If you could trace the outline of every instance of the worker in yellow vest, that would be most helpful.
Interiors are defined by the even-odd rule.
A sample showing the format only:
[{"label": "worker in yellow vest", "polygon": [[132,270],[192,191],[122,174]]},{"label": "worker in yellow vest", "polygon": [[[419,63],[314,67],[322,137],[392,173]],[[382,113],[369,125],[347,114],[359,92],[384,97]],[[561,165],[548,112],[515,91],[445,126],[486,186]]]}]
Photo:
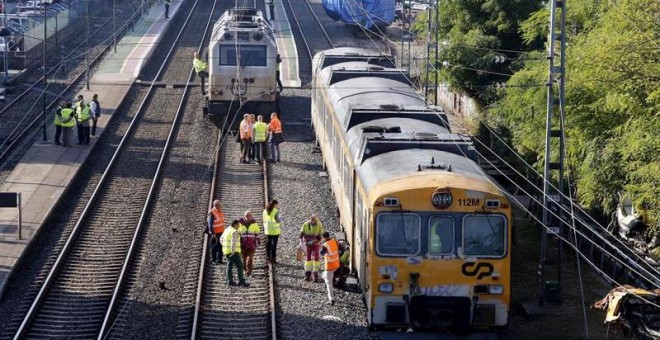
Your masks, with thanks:
[{"label": "worker in yellow vest", "polygon": [[241,219],[238,231],[241,237],[241,250],[243,265],[246,277],[252,274],[254,257],[256,250],[260,244],[259,236],[260,232],[260,228],[251,210],[247,210]]},{"label": "worker in yellow vest", "polygon": [[66,106],[60,111],[61,115],[62,128],[63,138],[62,144],[65,148],[71,146],[71,141],[73,128],[76,126],[76,122],[75,113],[68,102]]},{"label": "worker in yellow vest", "polygon": [[79,102],[82,107],[76,108],[76,118],[78,126],[78,145],[89,145],[90,141],[90,126],[89,122],[91,117],[90,107],[88,103]]},{"label": "worker in yellow vest", "polygon": [[55,134],[54,143],[56,145],[61,145],[62,123],[62,121],[61,110],[65,108],[67,104],[63,99],[60,103],[60,104],[55,113],[54,119],[54,123],[56,130]]},{"label": "worker in yellow vest", "polygon": [[330,306],[335,304],[334,297],[333,276],[335,271],[340,267],[339,246],[337,241],[333,238],[331,238],[329,232],[323,232],[323,242],[321,252],[324,256],[325,264],[325,269],[323,276],[326,286]]},{"label": "worker in yellow vest", "polygon": [[318,275],[320,264],[320,256],[319,254],[322,237],[324,232],[323,225],[318,216],[314,214],[311,218],[302,225],[300,232],[300,240],[306,247],[306,259],[304,267],[305,271],[305,281],[310,281],[313,273],[314,282],[321,282]]},{"label": "worker in yellow vest", "polygon": [[200,83],[201,87],[202,95],[206,95],[205,84],[205,79],[209,76],[208,71],[208,64],[200,59],[199,56],[198,52],[194,52],[193,66],[195,70],[195,71],[200,79]]},{"label": "worker in yellow vest", "polygon": [[223,254],[227,257],[227,270],[226,274],[229,286],[236,285],[236,283],[233,279],[233,267],[235,266],[237,270],[239,282],[238,285],[245,286],[250,286],[246,282],[243,275],[243,267],[241,257],[241,246],[240,235],[237,230],[240,224],[239,220],[233,220],[231,226],[226,229],[221,238]]},{"label": "worker in yellow vest", "polygon": [[209,247],[211,255],[212,263],[217,264],[222,264],[222,257],[220,253],[221,247],[221,237],[225,229],[225,219],[220,200],[213,200],[213,208],[209,211],[207,219],[207,232],[209,235]]},{"label": "worker in yellow vest", "polygon": [[265,230],[265,234],[267,238],[266,249],[266,255],[268,263],[276,264],[276,253],[277,245],[281,229],[282,220],[279,214],[279,202],[273,198],[267,205],[263,212],[263,221]]},{"label": "worker in yellow vest", "polygon": [[262,121],[264,116],[260,115],[257,117],[257,121],[254,125],[252,135],[252,142],[256,147],[255,152],[255,156],[259,163],[262,164],[262,162],[265,158],[266,145],[268,133],[268,125]]}]

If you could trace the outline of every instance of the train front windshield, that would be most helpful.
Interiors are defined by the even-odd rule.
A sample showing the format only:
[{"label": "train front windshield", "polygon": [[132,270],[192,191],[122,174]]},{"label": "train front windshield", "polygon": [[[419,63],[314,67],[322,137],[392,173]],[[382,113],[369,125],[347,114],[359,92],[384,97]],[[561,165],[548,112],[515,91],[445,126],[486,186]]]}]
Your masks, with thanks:
[{"label": "train front windshield", "polygon": [[267,50],[266,46],[252,45],[237,45],[234,44],[230,45],[220,45],[220,52],[219,65],[224,66],[237,66],[237,61],[240,57],[240,66],[267,66]]},{"label": "train front windshield", "polygon": [[427,256],[431,257],[444,256],[452,257],[458,255],[457,249],[462,247],[464,255],[488,258],[500,258],[506,256],[507,244],[507,220],[504,215],[496,214],[474,214],[458,213],[436,214],[424,212],[417,213],[389,212],[383,212],[377,215],[376,224],[376,243],[378,255],[388,257]]}]

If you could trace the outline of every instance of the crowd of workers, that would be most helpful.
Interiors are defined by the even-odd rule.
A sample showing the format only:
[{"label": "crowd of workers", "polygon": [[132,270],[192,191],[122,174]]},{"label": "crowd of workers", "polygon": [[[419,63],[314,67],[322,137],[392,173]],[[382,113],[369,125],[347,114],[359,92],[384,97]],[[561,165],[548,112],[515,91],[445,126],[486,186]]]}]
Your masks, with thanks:
[{"label": "crowd of workers", "polygon": [[[272,162],[281,162],[279,145],[283,140],[282,124],[278,117],[278,113],[272,112],[269,123],[266,124],[262,115],[256,116],[256,122],[254,114],[245,114],[239,126],[239,132],[237,140],[241,143],[241,163],[249,163],[256,160],[261,164],[264,160],[268,160]],[[267,149],[270,149],[270,157],[267,157]]]},{"label": "crowd of workers", "polygon": [[54,139],[54,144],[66,147],[71,146],[72,131],[74,127],[77,127],[77,135],[78,145],[89,145],[90,141],[90,135],[96,137],[97,123],[101,113],[101,108],[98,99],[98,94],[94,94],[91,101],[86,103],[82,95],[78,95],[75,103],[70,103],[65,100],[61,101],[59,106],[56,111],[54,121],[56,131]]},{"label": "crowd of workers", "polygon": [[[249,286],[244,276],[251,277],[256,249],[261,245],[261,229],[252,211],[248,210],[241,218],[233,220],[229,225],[225,227],[225,218],[220,200],[214,200],[213,206],[208,215],[206,231],[209,235],[209,243],[211,262],[215,264],[223,264],[223,257],[227,259],[226,277],[229,285]],[[319,275],[321,265],[320,256],[324,257],[324,265],[323,278],[325,282],[328,296],[328,303],[334,306],[334,287],[343,287],[349,272],[349,251],[326,231],[317,215],[312,215],[310,219],[302,224],[300,232],[300,242],[299,251],[305,252],[306,260],[304,264],[304,281],[321,282]],[[277,264],[277,245],[283,221],[279,211],[279,204],[277,200],[271,200],[263,210],[262,217],[266,242],[266,261],[272,265]],[[238,284],[234,279],[234,266],[238,276]]]}]

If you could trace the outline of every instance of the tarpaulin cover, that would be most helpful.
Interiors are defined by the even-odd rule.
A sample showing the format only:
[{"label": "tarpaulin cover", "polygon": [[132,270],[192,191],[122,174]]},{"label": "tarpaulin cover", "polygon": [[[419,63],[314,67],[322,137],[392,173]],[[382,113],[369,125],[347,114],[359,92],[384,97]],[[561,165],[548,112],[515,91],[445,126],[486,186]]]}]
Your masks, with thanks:
[{"label": "tarpaulin cover", "polygon": [[375,26],[383,27],[388,26],[394,21],[395,15],[395,0],[323,0],[323,6],[328,16],[335,20],[341,21],[350,24],[357,24],[369,29]]}]

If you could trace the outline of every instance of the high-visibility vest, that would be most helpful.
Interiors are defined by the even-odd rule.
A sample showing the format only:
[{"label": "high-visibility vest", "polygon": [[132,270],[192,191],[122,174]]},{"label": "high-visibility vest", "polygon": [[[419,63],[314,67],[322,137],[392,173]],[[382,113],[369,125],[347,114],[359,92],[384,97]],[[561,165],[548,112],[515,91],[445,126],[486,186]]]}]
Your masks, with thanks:
[{"label": "high-visibility vest", "polygon": [[275,216],[277,215],[278,209],[274,208],[268,215],[267,209],[263,211],[263,219],[265,231],[265,234],[273,236],[276,235],[280,235],[280,225],[282,224],[276,221]]},{"label": "high-visibility vest", "polygon": [[241,253],[240,235],[231,225],[222,235],[220,240],[222,245],[223,255],[230,255],[233,253]]},{"label": "high-visibility vest", "polygon": [[323,233],[323,230],[324,232],[322,221],[321,223],[320,219],[316,225],[312,225],[310,221],[305,222],[302,226],[300,233],[304,235],[307,238],[316,238],[320,237]]},{"label": "high-visibility vest", "polygon": [[270,131],[274,133],[282,133],[282,125],[279,119],[277,118],[272,118],[269,123],[268,126]]},{"label": "high-visibility vest", "polygon": [[256,249],[257,242],[257,238],[260,231],[259,225],[255,221],[245,228],[245,225],[241,224],[238,230],[242,240],[242,246],[246,249]]},{"label": "high-visibility vest", "polygon": [[249,123],[245,120],[242,120],[240,124],[240,131],[241,139],[250,139],[252,136],[252,129]]},{"label": "high-visibility vest", "polygon": [[80,112],[77,113],[77,118],[78,122],[82,122],[87,121],[90,119],[90,109],[89,105],[85,105]]},{"label": "high-visibility vest", "polygon": [[266,123],[260,122],[256,122],[254,126],[255,133],[254,138],[255,142],[265,142],[267,138],[267,133],[268,127]]},{"label": "high-visibility vest", "polygon": [[71,108],[65,108],[61,110],[61,114],[62,118],[61,119],[63,128],[64,127],[74,127],[76,123],[75,121],[74,112]]},{"label": "high-visibility vest", "polygon": [[223,212],[214,207],[214,208],[211,209],[209,213],[213,215],[214,220],[213,221],[213,232],[214,234],[218,234],[223,233],[225,229],[225,225],[224,216]]},{"label": "high-visibility vest", "polygon": [[330,239],[323,244],[326,250],[326,252],[324,256],[325,260],[325,271],[332,271],[338,269],[340,265],[338,246],[338,242],[334,239]]},{"label": "high-visibility vest", "polygon": [[62,107],[59,107],[55,115],[54,120],[54,125],[57,126],[62,126],[61,113]]},{"label": "high-visibility vest", "polygon": [[194,58],[193,63],[196,73],[198,73],[202,71],[206,71],[208,67],[207,63],[198,58]]},{"label": "high-visibility vest", "polygon": [[281,63],[282,62],[276,62],[276,71],[280,72],[278,71],[280,71]]}]

